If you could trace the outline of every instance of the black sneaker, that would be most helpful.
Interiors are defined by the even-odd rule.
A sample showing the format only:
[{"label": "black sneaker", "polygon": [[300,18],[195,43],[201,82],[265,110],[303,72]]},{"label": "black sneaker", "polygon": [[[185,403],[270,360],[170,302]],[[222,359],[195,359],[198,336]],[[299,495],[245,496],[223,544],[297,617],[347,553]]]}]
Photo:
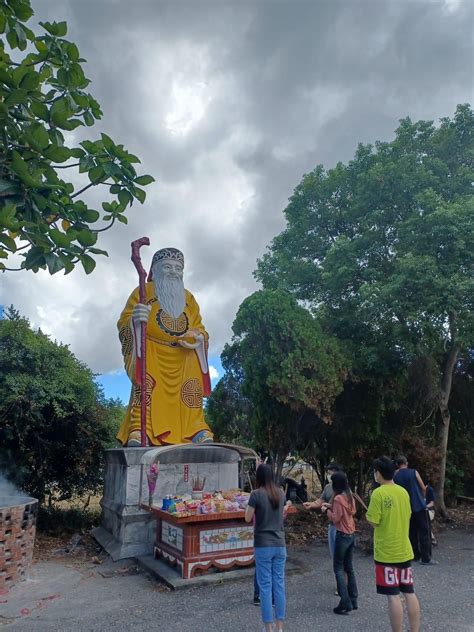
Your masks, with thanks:
[{"label": "black sneaker", "polygon": [[261,602],[260,601],[260,597],[254,594],[253,603],[255,606],[259,606]]},{"label": "black sneaker", "polygon": [[339,606],[336,607],[332,609],[335,614],[342,615],[346,615],[350,614],[351,610],[348,610],[339,605]]},{"label": "black sneaker", "polygon": [[434,565],[438,565],[438,562],[432,559],[428,561],[421,561],[420,564],[423,565],[428,565],[432,566]]}]

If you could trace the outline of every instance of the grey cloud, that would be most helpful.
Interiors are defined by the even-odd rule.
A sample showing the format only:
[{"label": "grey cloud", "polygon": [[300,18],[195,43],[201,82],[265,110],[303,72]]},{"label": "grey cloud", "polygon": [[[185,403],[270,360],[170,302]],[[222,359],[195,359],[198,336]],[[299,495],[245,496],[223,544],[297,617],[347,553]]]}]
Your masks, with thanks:
[{"label": "grey cloud", "polygon": [[[358,143],[391,138],[401,116],[436,119],[453,114],[456,104],[472,99],[472,40],[473,4],[468,0],[449,10],[445,1],[414,0],[248,1],[183,1],[71,0],[60,4],[37,0],[35,19],[68,19],[69,35],[89,61],[85,69],[92,82],[90,89],[104,109],[104,120],[84,135],[95,137],[103,130],[142,158],[142,172],[154,175],[158,182],[149,188],[145,206],[133,205],[128,225],[104,234],[101,241],[111,256],[99,262],[95,274],[86,278],[79,270],[63,280],[45,275],[1,278],[0,303],[15,302],[21,310],[65,342],[96,371],[109,371],[121,367],[115,324],[124,302],[136,283],[136,274],[130,261],[130,241],[148,233],[153,245],[142,253],[147,265],[154,249],[171,244],[182,248],[186,257],[185,283],[199,299],[215,354],[230,336],[230,328],[240,301],[256,288],[252,273],[267,244],[283,226],[282,209],[303,175],[322,162],[328,167],[351,158]],[[184,137],[171,134],[165,126],[174,81],[204,83],[203,93],[210,98],[204,117]],[[90,200],[99,205],[103,192],[93,191]]]}]

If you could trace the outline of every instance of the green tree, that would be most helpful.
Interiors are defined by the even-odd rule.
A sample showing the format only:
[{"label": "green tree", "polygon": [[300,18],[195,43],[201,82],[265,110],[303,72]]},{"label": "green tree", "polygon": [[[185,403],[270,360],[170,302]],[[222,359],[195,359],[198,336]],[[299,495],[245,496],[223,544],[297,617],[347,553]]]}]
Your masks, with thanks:
[{"label": "green tree", "polygon": [[285,212],[288,227],[274,239],[268,252],[259,263],[256,275],[267,288],[283,287],[309,303],[332,328],[340,340],[352,347],[359,370],[366,375],[394,376],[397,366],[404,372],[419,358],[427,358],[431,367],[432,382],[423,417],[436,417],[439,455],[438,489],[441,508],[444,512],[444,487],[450,418],[449,402],[454,371],[460,355],[474,341],[474,198],[472,193],[474,134],[474,115],[469,105],[459,105],[453,118],[443,118],[438,128],[430,121],[402,120],[393,141],[359,146],[353,160],[327,171],[321,165],[305,176],[296,189]]},{"label": "green tree", "polygon": [[107,429],[108,438],[107,448],[113,448],[117,446],[116,436],[125,416],[127,407],[124,404],[120,398],[104,398],[101,386],[98,389],[99,401],[101,408],[102,420]]},{"label": "green tree", "polygon": [[[84,140],[77,146],[72,146],[73,137],[68,133],[82,126],[90,127],[103,116],[100,106],[87,90],[89,83],[81,65],[84,61],[76,45],[66,39],[67,22],[40,23],[45,33],[37,35],[25,24],[33,14],[29,0],[0,0],[0,33],[5,35],[0,40],[0,260],[0,270],[31,270],[48,269],[51,275],[63,269],[67,275],[79,261],[88,275],[95,267],[94,255],[108,254],[95,246],[100,232],[107,230],[116,222],[127,223],[125,211],[135,199],[143,203],[147,194],[141,187],[155,181],[150,175],[138,175],[134,167],[140,160],[104,133],[98,141]],[[106,187],[109,194],[102,204],[102,213],[88,206],[82,197],[87,190],[96,186]],[[22,258],[19,268],[9,268],[7,259],[17,252]],[[106,225],[99,228],[91,227],[101,216]],[[72,168],[74,183],[63,176]],[[25,51],[25,56],[20,61],[18,51]]]},{"label": "green tree", "polygon": [[27,320],[11,307],[0,322],[0,468],[15,483],[25,491],[43,502],[45,498],[60,500],[96,492],[103,483],[103,448],[112,446],[117,414],[117,402],[105,400],[100,389],[94,381],[92,372],[72,354],[65,345],[58,345],[39,330],[33,330]]},{"label": "green tree", "polygon": [[449,458],[447,465],[447,485],[453,496],[461,495],[474,496],[474,445],[472,441],[465,439],[474,436],[474,349],[471,349],[458,363],[453,380],[453,388],[450,406],[452,417],[452,429],[450,433]]},{"label": "green tree", "polygon": [[[277,477],[281,472],[281,468],[287,455],[297,444],[300,420],[307,411],[313,412],[326,423],[332,423],[332,406],[335,398],[342,389],[343,381],[347,373],[347,360],[335,339],[326,335],[318,323],[306,309],[298,305],[295,299],[287,292],[277,290],[257,291],[244,300],[239,309],[233,325],[234,335],[232,345],[236,348],[243,375],[242,394],[249,399],[252,405],[252,416],[256,443],[270,452],[274,461]],[[225,354],[232,352],[227,348]]]},{"label": "green tree", "polygon": [[254,445],[252,422],[252,405],[249,399],[243,396],[242,387],[244,378],[237,345],[227,345],[221,356],[222,365],[224,369],[224,375],[213,389],[211,395],[207,401],[205,412],[206,419],[218,441],[250,446]]}]

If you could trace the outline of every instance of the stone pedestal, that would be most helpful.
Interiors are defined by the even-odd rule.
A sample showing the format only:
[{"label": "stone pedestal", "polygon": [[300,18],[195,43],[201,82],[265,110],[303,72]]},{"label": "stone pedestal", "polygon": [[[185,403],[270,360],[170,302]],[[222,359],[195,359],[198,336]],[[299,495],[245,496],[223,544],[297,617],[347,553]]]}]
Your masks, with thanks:
[{"label": "stone pedestal", "polygon": [[[119,448],[105,451],[105,472],[103,497],[101,501],[102,512],[101,525],[92,532],[93,536],[104,548],[114,561],[125,558],[147,555],[152,553],[156,529],[156,521],[150,513],[139,508],[140,496],[140,477],[141,469],[140,462],[143,454],[152,448]],[[146,489],[146,480],[143,484]]]},{"label": "stone pedestal", "polygon": [[[150,512],[140,508],[140,484],[142,488],[141,502],[148,503],[148,487],[145,472],[141,475],[141,461],[144,453],[157,448],[118,448],[105,451],[105,469],[104,492],[101,502],[102,512],[101,525],[92,532],[93,536],[115,560],[131,557],[140,557],[152,554],[156,530],[156,518]],[[192,490],[192,479],[197,476],[201,479],[205,479],[204,491],[224,490],[239,487],[239,469],[240,457],[237,451],[217,445],[200,445],[182,444],[163,451],[159,456],[159,475],[153,500],[153,504],[161,505],[161,499],[166,495],[190,494]]]}]

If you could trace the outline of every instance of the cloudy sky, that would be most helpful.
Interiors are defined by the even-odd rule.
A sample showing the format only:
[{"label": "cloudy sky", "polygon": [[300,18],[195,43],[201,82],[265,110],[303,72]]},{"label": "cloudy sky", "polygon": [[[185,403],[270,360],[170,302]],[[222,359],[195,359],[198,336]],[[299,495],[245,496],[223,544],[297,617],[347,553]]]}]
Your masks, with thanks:
[{"label": "cloudy sky", "polygon": [[[97,245],[108,250],[110,257],[101,259],[91,277],[78,269],[68,276],[11,272],[0,277],[0,304],[13,304],[36,325],[55,338],[69,344],[76,355],[104,377],[107,394],[125,394],[115,322],[127,297],[136,284],[136,273],[130,261],[130,241],[148,234],[152,246],[142,252],[147,267],[154,250],[169,245],[183,249],[186,258],[185,283],[198,299],[211,340],[211,362],[219,370],[218,358],[225,342],[230,339],[232,323],[241,300],[257,288],[251,273],[270,240],[283,228],[283,208],[302,175],[321,163],[328,167],[351,158],[359,141],[391,140],[399,118],[409,115],[413,119],[435,119],[453,114],[457,103],[473,101],[473,6],[472,0],[187,0],[61,0],[31,0],[36,13],[28,25],[34,28],[39,20],[68,20],[68,38],[79,46],[91,84],[89,89],[102,106],[104,119],[84,136],[94,140],[103,131],[141,157],[144,172],[153,175],[157,182],[147,188],[147,201],[130,210],[128,226],[115,226]],[[103,199],[95,189],[89,198],[99,206]]]}]

